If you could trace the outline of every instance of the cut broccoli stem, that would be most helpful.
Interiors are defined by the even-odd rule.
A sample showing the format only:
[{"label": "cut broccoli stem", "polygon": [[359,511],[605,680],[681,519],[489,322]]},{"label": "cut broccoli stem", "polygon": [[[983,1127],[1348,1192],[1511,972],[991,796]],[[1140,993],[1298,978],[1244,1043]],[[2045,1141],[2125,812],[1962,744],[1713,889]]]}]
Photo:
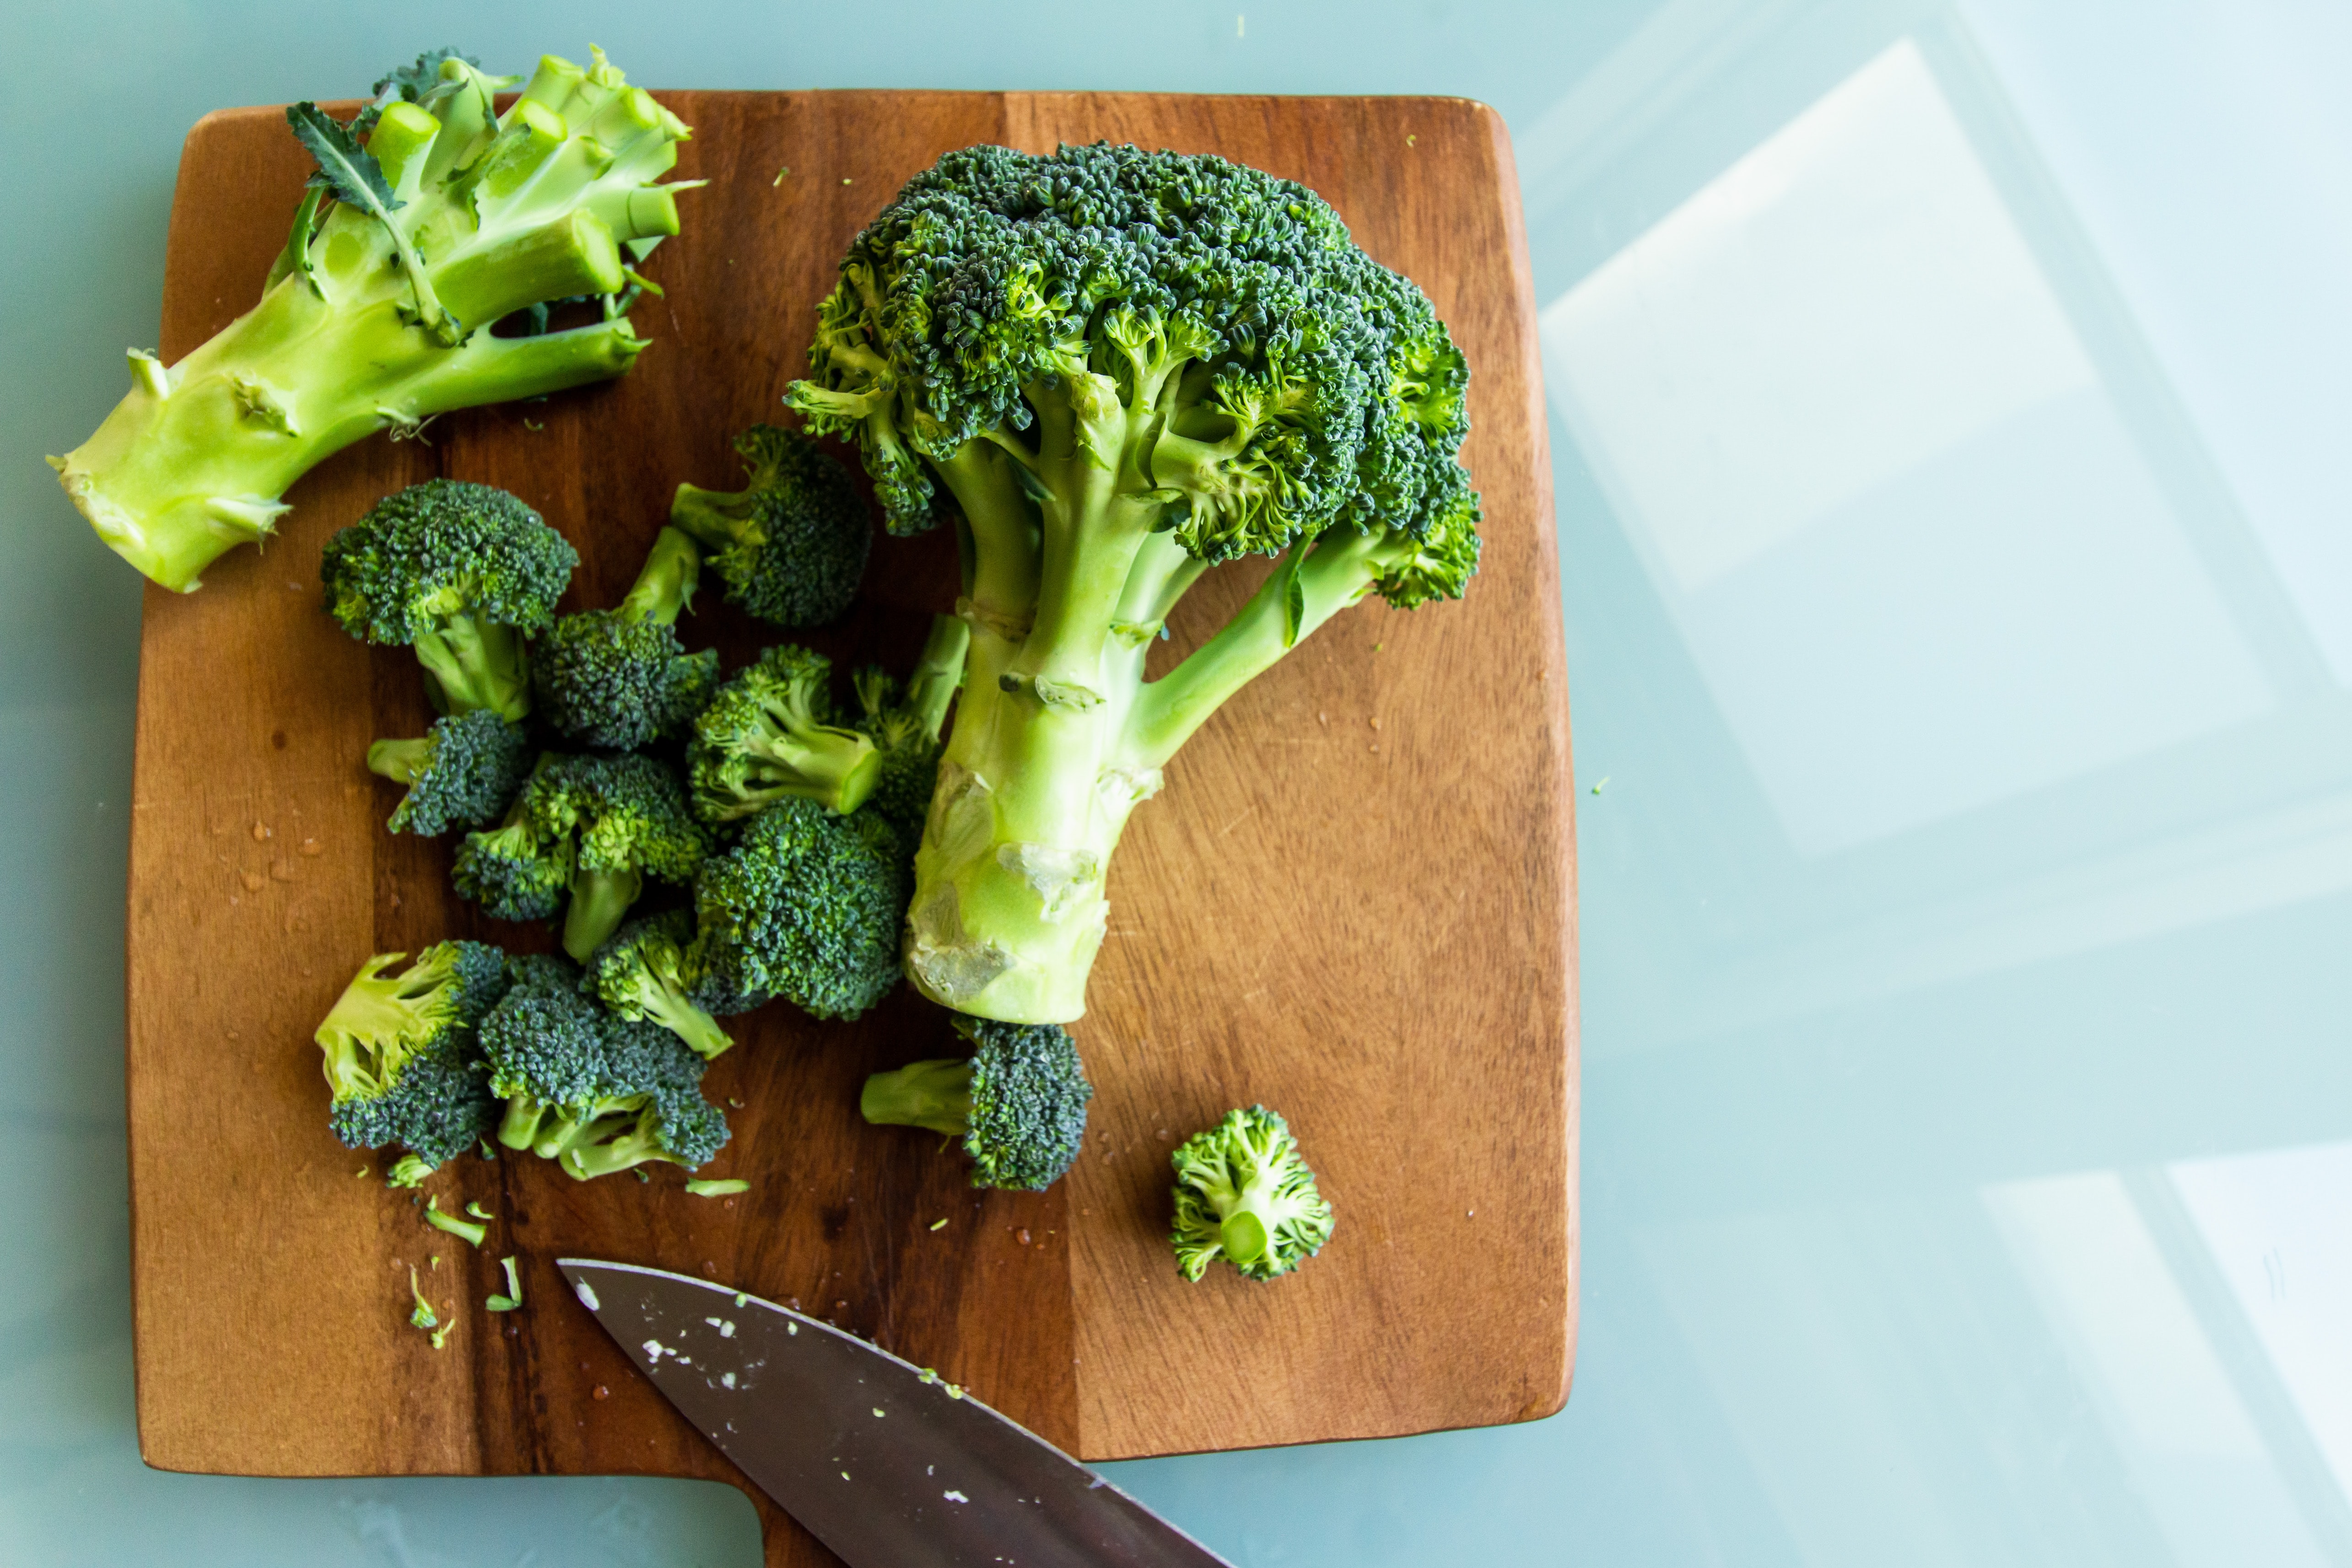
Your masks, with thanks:
[{"label": "cut broccoli stem", "polygon": [[920,1061],[894,1071],[874,1074],[867,1079],[861,1092],[860,1113],[866,1121],[877,1124],[917,1126],[946,1135],[961,1136],[969,1130],[971,1117],[972,1065],[967,1058]]},{"label": "cut broccoli stem", "polygon": [[616,608],[619,614],[630,620],[672,624],[690,604],[698,581],[701,557],[694,540],[676,528],[662,528],[632,588]]},{"label": "cut broccoli stem", "polygon": [[583,963],[615,932],[643,891],[644,874],[634,868],[619,871],[581,869],[573,877],[562,936],[562,947],[575,961]]},{"label": "cut broccoli stem", "polygon": [[443,1212],[438,1207],[437,1197],[428,1197],[425,1216],[428,1224],[440,1230],[457,1237],[478,1249],[487,1237],[487,1227]]},{"label": "cut broccoli stem", "polygon": [[419,635],[411,646],[425,670],[427,695],[437,712],[452,716],[486,708],[512,722],[520,722],[530,710],[526,642],[515,629],[472,615],[450,620],[446,629]]},{"label": "cut broccoli stem", "polygon": [[559,1118],[558,1109],[525,1095],[514,1095],[509,1101],[498,1131],[499,1141],[507,1147],[519,1151],[533,1149],[551,1122]]}]

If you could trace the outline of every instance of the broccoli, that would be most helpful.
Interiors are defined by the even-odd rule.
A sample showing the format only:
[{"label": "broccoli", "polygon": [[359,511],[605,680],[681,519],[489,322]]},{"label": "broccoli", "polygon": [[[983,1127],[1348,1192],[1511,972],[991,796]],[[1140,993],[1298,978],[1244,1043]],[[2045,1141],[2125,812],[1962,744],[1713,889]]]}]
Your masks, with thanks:
[{"label": "broccoli", "polygon": [[540,716],[555,728],[590,747],[631,749],[682,729],[709,701],[717,680],[718,654],[714,649],[687,654],[674,628],[678,614],[690,605],[700,565],[694,543],[674,528],[663,528],[629,594],[613,610],[593,610],[559,619],[538,649],[531,671]]},{"label": "broccoli", "polygon": [[[786,395],[813,433],[856,439],[894,533],[934,527],[950,495],[967,575],[959,612],[972,628],[970,664],[916,867],[907,965],[919,990],[952,1009],[1017,1022],[1067,1021],[1083,1014],[1086,979],[1105,930],[1104,873],[1128,814],[1160,788],[1163,766],[1217,706],[1340,609],[1375,592],[1398,608],[1460,595],[1477,560],[1477,499],[1456,456],[1465,433],[1466,365],[1421,290],[1361,253],[1331,207],[1307,188],[1217,158],[1100,144],[1039,156],[989,145],[953,152],[910,182],[855,241],[819,313],[808,378]],[[1181,594],[1213,564],[1253,554],[1279,563],[1228,624],[1158,680],[1144,680],[1145,653]]]},{"label": "broccoli", "polygon": [[692,985],[686,960],[696,931],[692,914],[679,909],[634,921],[621,927],[588,961],[586,985],[614,1013],[628,1019],[650,1021],[667,1028],[705,1059],[712,1059],[733,1044],[713,1018],[692,1001]]},{"label": "broccoli", "polygon": [[375,955],[363,965],[315,1031],[331,1098],[331,1127],[346,1146],[367,1149],[402,1145],[423,1167],[416,1176],[467,1150],[496,1120],[496,1105],[474,1057],[476,1028],[501,999],[507,988],[507,958],[498,948],[470,941],[447,941],[427,947],[399,975],[384,973],[406,956],[398,952]]},{"label": "broccoli", "polygon": [[884,998],[900,978],[897,950],[908,885],[905,862],[892,829],[867,813],[840,818],[811,800],[788,797],[753,820],[734,851],[710,858],[695,884],[698,930],[685,967],[695,977],[694,1000],[717,1016],[740,1013],[780,996],[821,1019],[855,1018]]},{"label": "broccoli", "polygon": [[695,811],[714,825],[751,816],[786,797],[806,798],[843,815],[856,810],[870,794],[881,774],[882,759],[873,741],[858,731],[834,725],[829,683],[831,664],[823,655],[789,643],[770,648],[725,683],[696,720],[688,755]]},{"label": "broccoli", "polygon": [[852,601],[865,570],[872,540],[867,508],[844,466],[805,434],[760,424],[734,443],[751,481],[744,491],[728,493],[679,485],[669,521],[701,543],[728,590],[727,600],[755,616],[787,628],[825,624],[838,618]]},{"label": "broccoli", "polygon": [[1073,1040],[1058,1025],[1023,1026],[958,1017],[958,1029],[975,1048],[971,1059],[924,1061],[867,1078],[861,1095],[860,1113],[869,1124],[917,1126],[961,1138],[973,1163],[972,1186],[1020,1190],[1043,1190],[1063,1176],[1080,1153],[1092,1092]]},{"label": "broccoli", "polygon": [[[570,835],[543,836],[530,812],[531,789],[527,780],[496,829],[470,831],[459,847],[452,866],[453,883],[461,895],[480,904],[486,914],[497,919],[520,922],[548,918],[557,910],[574,876],[575,848]],[[533,779],[562,758],[543,753],[533,770]]]},{"label": "broccoli", "polygon": [[545,630],[580,559],[572,547],[519,498],[488,486],[440,478],[409,487],[378,502],[362,519],[333,535],[322,553],[321,574],[329,610],[350,634],[375,643],[410,645],[425,670],[427,691],[437,711],[448,716],[486,708],[518,723],[530,711],[525,637]]},{"label": "broccoli", "polygon": [[898,683],[877,665],[858,670],[854,684],[866,716],[858,727],[873,738],[882,757],[881,770],[867,806],[899,831],[910,855],[919,840],[937,780],[940,737],[950,706],[961,682],[970,639],[969,626],[957,618],[937,615],[902,699]]},{"label": "broccoli", "polygon": [[376,741],[366,753],[369,770],[408,788],[386,823],[391,831],[436,836],[456,827],[474,827],[496,820],[515,798],[530,767],[532,752],[523,729],[486,707],[438,719],[422,738]]},{"label": "broccoli", "polygon": [[692,882],[709,850],[704,829],[695,820],[675,772],[655,758],[636,755],[585,756],[547,758],[527,785],[518,801],[540,846],[565,844],[572,871],[562,946],[574,959],[583,961],[612,936],[641,894],[647,874],[680,885]]},{"label": "broccoli", "polygon": [[1248,1280],[1265,1281],[1289,1271],[1318,1251],[1333,1232],[1333,1217],[1283,1117],[1259,1105],[1230,1112],[1221,1124],[1187,1140],[1171,1156],[1175,1175],[1175,1224],[1171,1238],[1181,1270],[1189,1281],[1200,1281],[1211,1262],[1222,1254]]},{"label": "broccoli", "polygon": [[489,1089],[507,1102],[498,1137],[505,1145],[557,1160],[569,1174],[583,1181],[660,1158],[691,1167],[704,1162],[727,1141],[724,1115],[699,1092],[703,1061],[667,1029],[611,1015],[583,989],[577,972],[560,959],[519,961],[513,988],[480,1027],[481,1046],[489,1064]]},{"label": "broccoli", "polygon": [[[306,101],[287,110],[290,127],[318,164],[257,304],[174,366],[133,350],[132,389],[82,446],[53,463],[68,495],[105,542],[161,586],[186,592],[227,549],[271,535],[291,484],[330,455],[379,429],[410,434],[446,411],[545,394],[625,373],[644,345],[625,316],[640,283],[627,265],[678,228],[675,185],[652,183],[672,167],[688,128],[595,52],[589,69],[547,56],[502,117],[492,96],[517,84],[453,56],[428,57],[381,83],[381,102],[347,126]],[[488,329],[537,304],[580,296],[603,298],[603,319],[568,330],[508,337]]]}]

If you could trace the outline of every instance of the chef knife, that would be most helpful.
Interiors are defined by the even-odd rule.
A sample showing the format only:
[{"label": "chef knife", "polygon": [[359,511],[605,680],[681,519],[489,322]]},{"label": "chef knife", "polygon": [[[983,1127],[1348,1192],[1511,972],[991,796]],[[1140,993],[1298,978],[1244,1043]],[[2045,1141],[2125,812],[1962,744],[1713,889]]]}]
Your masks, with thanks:
[{"label": "chef knife", "polygon": [[936,1375],[819,1320],[706,1281],[636,1266],[577,1259],[557,1260],[578,1298],[667,1397],[759,1486],[853,1568],[1229,1568],[1220,1558],[1047,1442]]}]

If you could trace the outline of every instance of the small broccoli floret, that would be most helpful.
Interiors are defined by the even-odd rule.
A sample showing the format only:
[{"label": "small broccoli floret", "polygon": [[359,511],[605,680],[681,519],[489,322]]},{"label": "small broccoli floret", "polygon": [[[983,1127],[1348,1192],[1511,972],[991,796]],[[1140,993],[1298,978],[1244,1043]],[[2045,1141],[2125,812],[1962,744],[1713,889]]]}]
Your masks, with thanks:
[{"label": "small broccoli floret", "polygon": [[838,618],[855,596],[867,561],[871,535],[867,509],[843,465],[804,434],[761,424],[739,436],[734,447],[744,459],[750,484],[743,491],[724,493],[680,484],[669,520],[702,544],[728,589],[727,599],[761,619],[784,627],[819,626]]},{"label": "small broccoli floret", "polygon": [[[456,855],[452,868],[453,883],[461,895],[480,904],[485,914],[498,919],[520,922],[548,918],[559,906],[574,876],[575,845],[569,834],[542,835],[530,810],[530,788],[527,781],[497,829],[469,831]],[[541,756],[531,778],[535,779],[561,758],[551,753]]]},{"label": "small broccoli floret", "polygon": [[688,756],[696,812],[712,824],[739,821],[787,798],[808,799],[844,815],[856,810],[871,793],[881,774],[882,758],[872,740],[858,731],[835,725],[829,685],[831,661],[807,649],[785,643],[763,651],[759,659],[727,681],[696,720]]},{"label": "small broccoli floret", "polygon": [[593,954],[587,966],[587,984],[609,1009],[621,1018],[655,1023],[668,1029],[702,1057],[711,1060],[733,1043],[713,1019],[691,999],[692,984],[686,969],[686,956],[696,931],[692,914],[680,909],[628,923]]},{"label": "small broccoli floret", "polygon": [[691,883],[709,851],[705,831],[695,819],[675,772],[660,762],[642,755],[593,756],[551,758],[533,776],[518,802],[541,844],[572,844],[570,897],[562,939],[565,951],[583,962],[617,929],[649,876],[675,883]]},{"label": "small broccoli floret", "polygon": [[841,818],[811,800],[787,797],[753,820],[735,850],[710,859],[696,883],[698,931],[686,966],[696,980],[695,1001],[713,1015],[737,1014],[780,996],[818,1018],[854,1018],[881,1000],[901,978],[897,951],[908,883],[905,862],[892,829],[865,813]]},{"label": "small broccoli floret", "polygon": [[666,1028],[607,1015],[597,1087],[592,1101],[577,1108],[555,1156],[568,1174],[580,1180],[594,1179],[653,1161],[665,1161],[691,1169],[709,1160],[728,1140],[724,1115],[699,1090],[705,1061]]},{"label": "small broccoli floret", "polygon": [[520,499],[490,486],[435,479],[389,496],[329,541],[320,563],[328,609],[349,633],[374,643],[411,646],[426,671],[428,694],[439,712],[457,715],[485,707],[518,723],[530,711],[525,638],[545,630],[580,559],[572,546]]},{"label": "small broccoli floret", "polygon": [[512,960],[510,989],[479,1026],[479,1045],[487,1062],[488,1092],[505,1103],[496,1136],[509,1149],[531,1149],[545,1140],[557,1148],[556,1130],[567,1124],[566,1107],[585,1102],[594,1090],[605,1014],[582,991],[580,972],[561,957],[531,956]]},{"label": "small broccoli floret", "polygon": [[513,800],[531,766],[533,753],[524,730],[487,707],[437,719],[425,736],[413,739],[376,741],[366,753],[369,769],[408,789],[386,823],[391,831],[436,836],[457,827],[473,827],[497,820]]},{"label": "small broccoli floret", "polygon": [[941,735],[950,707],[961,685],[970,640],[969,625],[954,616],[935,616],[918,664],[903,688],[878,665],[859,669],[853,680],[865,716],[858,727],[874,740],[883,761],[866,807],[898,831],[910,856],[919,841],[937,780]]},{"label": "small broccoli floret", "polygon": [[1283,1117],[1259,1105],[1230,1112],[1221,1124],[1189,1139],[1171,1156],[1175,1175],[1175,1223],[1171,1238],[1181,1272],[1191,1281],[1200,1281],[1211,1262],[1222,1254],[1247,1279],[1265,1281],[1293,1270],[1318,1251],[1332,1233],[1334,1218]]},{"label": "small broccoli floret", "polygon": [[961,1138],[973,1163],[972,1186],[1018,1190],[1042,1190],[1065,1175],[1081,1150],[1091,1090],[1073,1040],[1058,1025],[1024,1026],[958,1017],[957,1028],[975,1048],[970,1060],[929,1060],[869,1077],[861,1094],[861,1114],[871,1124],[917,1126]]},{"label": "small broccoli floret", "polygon": [[429,1169],[467,1151],[495,1119],[495,1104],[473,1060],[476,1029],[503,996],[507,984],[505,955],[484,944],[454,940],[427,947],[398,976],[384,973],[406,955],[377,954],[362,967],[315,1032],[331,1096],[331,1127],[345,1145],[357,1149],[403,1145]]},{"label": "small broccoli floret", "polygon": [[535,652],[531,674],[541,718],[572,738],[595,747],[631,749],[682,730],[709,701],[717,681],[718,655],[714,649],[688,654],[674,630],[678,614],[690,606],[699,569],[694,542],[674,528],[663,528],[631,591],[615,609],[587,611],[558,620]]},{"label": "small broccoli floret", "polygon": [[[168,370],[151,354],[131,351],[132,389],[82,447],[53,462],[67,492],[105,542],[163,587],[187,591],[222,552],[272,534],[291,485],[325,457],[376,431],[409,432],[454,409],[546,394],[624,373],[644,346],[625,318],[639,286],[628,265],[678,228],[676,190],[652,183],[672,167],[688,128],[596,53],[588,69],[548,56],[501,115],[494,101],[520,78],[488,76],[461,56],[429,56],[379,83],[379,101],[346,126],[307,101],[287,110],[291,131],[318,163],[256,306]],[[491,332],[492,324],[551,300],[601,296],[603,319],[568,330],[512,337]]]}]

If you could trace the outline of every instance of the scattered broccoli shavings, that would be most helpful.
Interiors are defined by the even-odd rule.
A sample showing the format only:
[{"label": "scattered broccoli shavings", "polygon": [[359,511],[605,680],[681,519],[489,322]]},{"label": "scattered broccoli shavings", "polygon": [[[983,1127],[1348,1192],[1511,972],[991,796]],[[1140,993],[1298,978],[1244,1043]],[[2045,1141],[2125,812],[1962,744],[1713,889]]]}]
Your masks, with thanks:
[{"label": "scattered broccoli shavings", "polygon": [[457,1238],[478,1249],[486,1239],[487,1228],[484,1225],[471,1222],[443,1212],[438,1207],[438,1196],[428,1197],[424,1216],[427,1223],[436,1228]]},{"label": "scattered broccoli shavings", "polygon": [[510,1255],[501,1258],[500,1261],[507,1285],[506,1293],[489,1295],[485,1303],[486,1310],[494,1312],[505,1312],[517,1310],[521,1303],[523,1294],[518,1271],[516,1257]]},{"label": "scattered broccoli shavings", "polygon": [[739,1178],[721,1179],[688,1179],[685,1184],[685,1189],[689,1195],[706,1197],[721,1197],[747,1192],[751,1186],[749,1181]]}]

